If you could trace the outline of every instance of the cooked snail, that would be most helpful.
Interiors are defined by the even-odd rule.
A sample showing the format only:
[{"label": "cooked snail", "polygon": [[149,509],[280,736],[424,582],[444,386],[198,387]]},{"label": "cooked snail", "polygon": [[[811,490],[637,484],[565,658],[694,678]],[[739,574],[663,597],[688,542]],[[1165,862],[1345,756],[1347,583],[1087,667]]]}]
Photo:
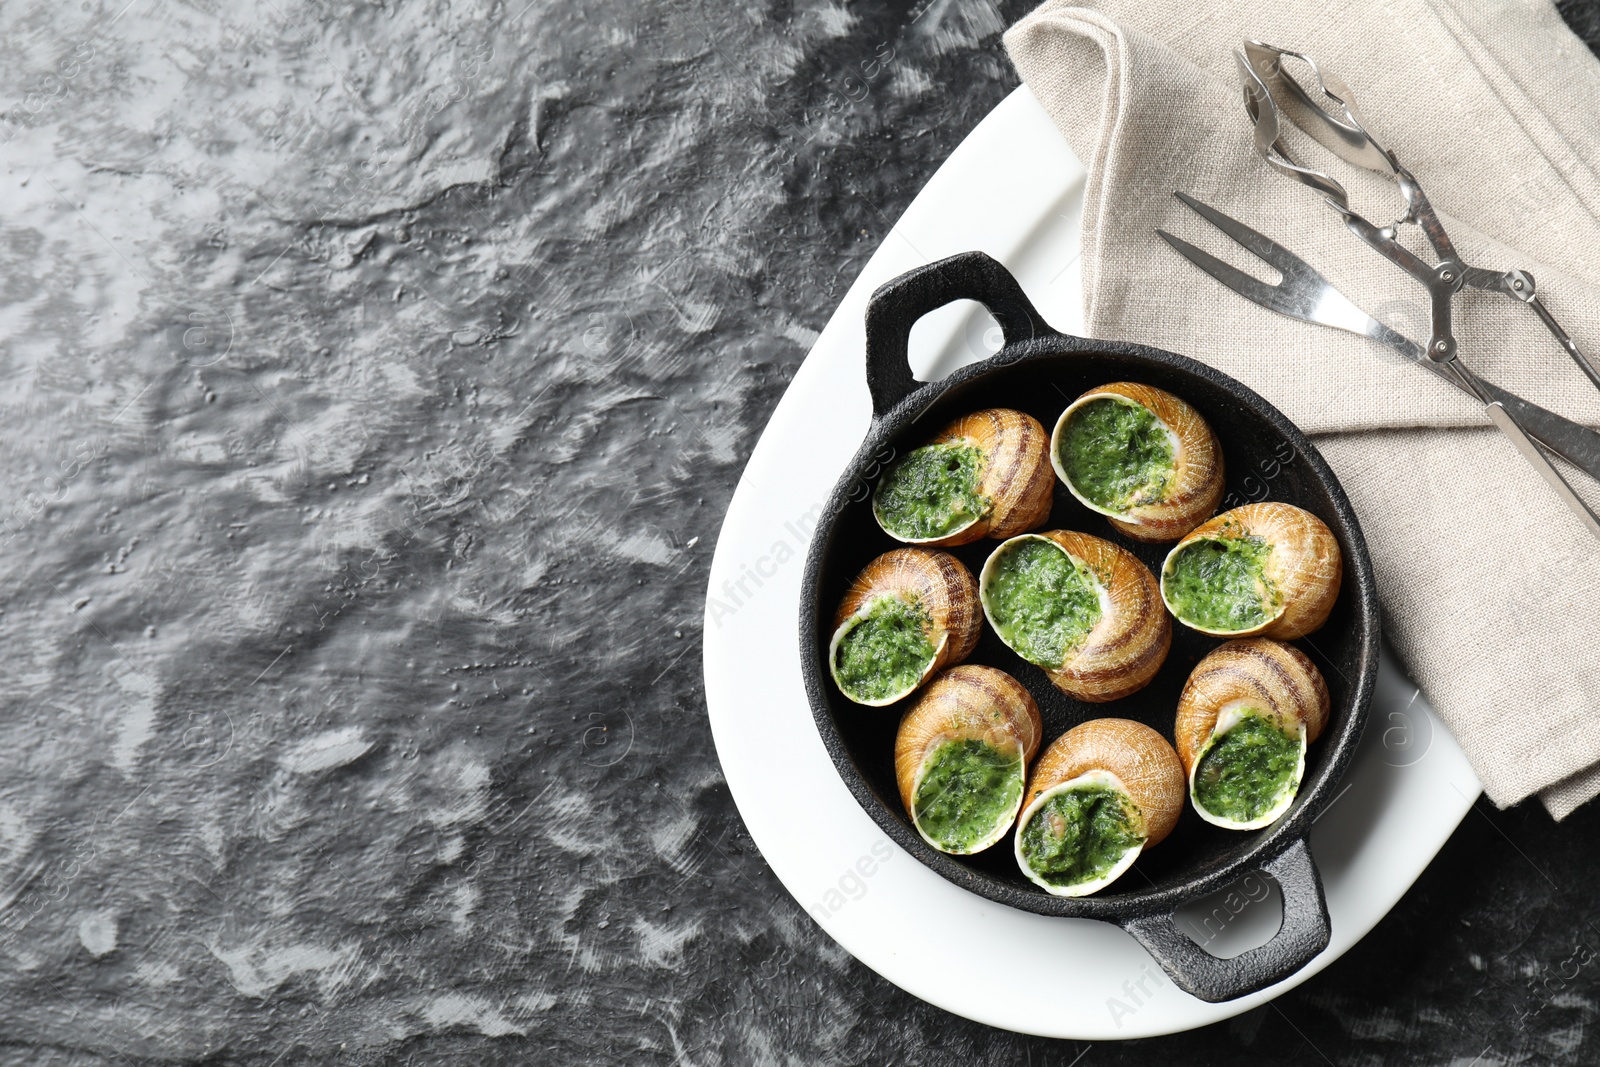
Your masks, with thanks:
[{"label": "cooked snail", "polygon": [[1342,557],[1337,539],[1326,525],[1312,513],[1285,503],[1264,502],[1245,505],[1211,519],[1185,536],[1168,555],[1162,569],[1161,594],[1168,608],[1180,622],[1204,633],[1231,637],[1260,636],[1288,639],[1314,632],[1325,623],[1337,598],[1342,580]]},{"label": "cooked snail", "polygon": [[905,547],[876,557],[855,577],[838,607],[828,653],[830,673],[843,694],[854,702],[881,707],[904,697],[945,667],[967,658],[977,643],[981,628],[976,584],[970,572],[949,552]]},{"label": "cooked snail", "polygon": [[1023,658],[1045,669],[1053,684],[1073,697],[1094,703],[1118,699],[1144,687],[1160,669],[1172,642],[1170,621],[1160,605],[1160,593],[1154,576],[1134,555],[1110,542],[1074,531],[1057,530],[1011,538],[992,552],[980,574],[979,593],[985,615],[1000,638]]},{"label": "cooked snail", "polygon": [[1330,697],[1323,677],[1307,656],[1295,647],[1268,639],[1233,640],[1212,651],[1197,665],[1180,696],[1174,732],[1194,808],[1205,821],[1227,828],[1245,830],[1268,826],[1286,812],[1296,796],[1304,771],[1307,745],[1320,735],[1329,717]]},{"label": "cooked snail", "polygon": [[980,852],[1006,836],[1021,805],[1027,769],[1041,742],[1042,724],[1037,704],[1023,685],[1000,670],[977,665],[961,665],[941,674],[914,703],[900,722],[895,745],[895,771],[902,802],[922,838],[941,852],[962,855]]},{"label": "cooked snail", "polygon": [[1115,382],[1091,390],[1078,397],[1060,416],[1052,433],[1049,453],[1055,473],[1079,501],[1107,518],[1115,529],[1141,542],[1177,540],[1212,514],[1220,501],[1224,486],[1223,455],[1215,435],[1201,416],[1183,400],[1160,389],[1137,383]]},{"label": "cooked snail", "polygon": [[1049,515],[1053,487],[1047,457],[1047,440],[1043,425],[1027,414],[1009,409],[992,407],[963,417],[946,426],[932,441],[907,453],[886,470],[873,493],[873,512],[880,526],[891,536],[903,542],[937,546],[966,544],[987,537],[1003,539],[1041,525]]},{"label": "cooked snail", "polygon": [[1183,769],[1171,745],[1156,730],[1132,720],[1105,718],[1087,721],[1059,737],[1040,758],[1029,779],[1015,841],[1015,856],[1025,876],[1055,896],[1086,896],[1106,887],[1129,868],[1143,850],[1164,840],[1178,820],[1184,797]]}]

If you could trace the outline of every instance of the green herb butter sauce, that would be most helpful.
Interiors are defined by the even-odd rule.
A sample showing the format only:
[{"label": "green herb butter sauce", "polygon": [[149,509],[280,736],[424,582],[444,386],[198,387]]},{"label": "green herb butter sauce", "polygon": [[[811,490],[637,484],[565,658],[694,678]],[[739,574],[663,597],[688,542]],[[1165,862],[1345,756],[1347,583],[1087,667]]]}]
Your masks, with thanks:
[{"label": "green herb butter sauce", "polygon": [[920,605],[896,596],[884,596],[871,603],[866,611],[837,644],[834,656],[834,675],[842,690],[852,698],[865,701],[881,700],[906,691],[914,686],[935,656],[936,650],[927,633],[932,621]]},{"label": "green herb butter sauce", "polygon": [[1201,539],[1190,543],[1174,555],[1162,578],[1163,593],[1170,608],[1182,622],[1204,630],[1220,632],[1240,632],[1261,625],[1278,613],[1278,595],[1264,571],[1273,546],[1259,537]]},{"label": "green herb butter sauce", "polygon": [[1072,486],[1088,501],[1111,512],[1124,513],[1136,505],[1161,500],[1174,470],[1174,447],[1172,434],[1152,412],[1137,403],[1104,397],[1088,401],[1074,411],[1058,441],[1057,460]]},{"label": "green herb butter sauce", "polygon": [[1120,791],[1103,785],[1066,789],[1045,800],[1021,830],[1020,855],[1037,877],[1054,886],[1073,886],[1103,877],[1131,847],[1142,844],[1143,836],[1136,827],[1136,815],[1128,798]]},{"label": "green herb butter sauce", "polygon": [[940,745],[929,758],[913,798],[914,818],[921,833],[944,852],[968,853],[994,835],[996,828],[1014,818],[1024,786],[1024,770],[1019,752],[1014,748],[1009,752],[978,738],[950,740]]},{"label": "green herb butter sauce", "polygon": [[954,444],[934,444],[914,449],[888,468],[875,491],[873,507],[880,524],[892,535],[915,542],[949,536],[984,516],[990,505],[976,490],[986,462],[982,450],[974,446]]},{"label": "green herb butter sauce", "polygon": [[1258,712],[1247,712],[1242,719],[1214,742],[1198,762],[1193,779],[1193,795],[1196,803],[1211,814],[1238,822],[1252,822],[1267,813],[1293,785],[1300,758],[1301,742],[1298,733],[1286,733],[1273,719]]},{"label": "green herb butter sauce", "polygon": [[1026,537],[1006,544],[986,566],[984,600],[992,624],[1007,644],[1030,662],[1049,668],[1061,668],[1069,652],[1078,648],[1103,615],[1098,583],[1091,572],[1051,541],[1042,538]]}]

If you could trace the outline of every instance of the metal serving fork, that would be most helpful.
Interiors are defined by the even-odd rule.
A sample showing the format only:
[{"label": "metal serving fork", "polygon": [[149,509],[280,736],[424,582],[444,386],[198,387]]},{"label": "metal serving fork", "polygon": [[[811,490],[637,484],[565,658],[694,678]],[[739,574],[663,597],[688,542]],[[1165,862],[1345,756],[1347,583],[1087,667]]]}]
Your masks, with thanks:
[{"label": "metal serving fork", "polygon": [[[1235,56],[1258,151],[1273,168],[1323,194],[1323,200],[1340,213],[1349,228],[1366,243],[1422,284],[1429,292],[1433,329],[1424,353],[1431,360],[1447,365],[1456,362],[1457,343],[1452,331],[1452,302],[1463,287],[1496,292],[1528,305],[1590,381],[1600,388],[1600,369],[1570,337],[1538,295],[1533,277],[1523,270],[1498,271],[1474,267],[1464,263],[1417,179],[1395,156],[1376,141],[1357,110],[1349,86],[1309,56],[1257,41],[1247,41]],[[1378,226],[1351,208],[1346,188],[1329,174],[1301,164],[1292,158],[1280,137],[1280,98],[1298,105],[1291,120],[1324,147],[1349,164],[1389,177],[1398,184],[1406,212],[1391,225]],[[1396,234],[1405,224],[1419,227],[1439,261],[1431,264],[1401,244]],[[1301,62],[1318,86],[1314,95],[1287,73],[1285,60]]]},{"label": "metal serving fork", "polygon": [[1261,306],[1299,320],[1338,328],[1377,340],[1487,405],[1491,418],[1501,427],[1596,537],[1600,537],[1600,522],[1531,442],[1526,449],[1498,417],[1508,414],[1541,443],[1593,477],[1600,479],[1600,434],[1489,383],[1455,360],[1448,367],[1429,359],[1421,346],[1366,313],[1303,259],[1245,224],[1179,191],[1174,196],[1246,249],[1279,271],[1283,278],[1273,286],[1239,270],[1186,241],[1160,229],[1155,232],[1181,255],[1231,290]]}]

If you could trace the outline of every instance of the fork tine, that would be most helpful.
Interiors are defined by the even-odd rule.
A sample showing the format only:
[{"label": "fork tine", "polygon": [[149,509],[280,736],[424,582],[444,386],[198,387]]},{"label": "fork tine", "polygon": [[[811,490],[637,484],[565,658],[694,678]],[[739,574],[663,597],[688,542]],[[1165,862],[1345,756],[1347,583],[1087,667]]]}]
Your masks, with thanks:
[{"label": "fork tine", "polygon": [[1155,233],[1187,259],[1229,288],[1255,303],[1276,311],[1299,318],[1305,318],[1303,313],[1293,307],[1294,303],[1279,286],[1270,285],[1239,270],[1184,240],[1158,228]]},{"label": "fork tine", "polygon": [[1287,276],[1294,275],[1325,281],[1323,276],[1302,259],[1264,235],[1233,218],[1180,191],[1174,191],[1175,197],[1225,233],[1246,249],[1256,255]]}]

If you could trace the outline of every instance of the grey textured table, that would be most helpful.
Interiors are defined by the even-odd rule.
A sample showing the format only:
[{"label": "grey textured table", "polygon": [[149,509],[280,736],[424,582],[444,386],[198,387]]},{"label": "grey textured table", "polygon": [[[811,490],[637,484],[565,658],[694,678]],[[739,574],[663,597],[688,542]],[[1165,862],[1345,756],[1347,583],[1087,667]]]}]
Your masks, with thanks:
[{"label": "grey textured table", "polygon": [[[355,5],[34,2],[0,7],[2,457],[0,645],[0,1062],[20,1064],[1143,1063],[1597,1063],[1596,810],[1556,827],[1534,808],[1501,813],[1481,804],[1394,913],[1351,954],[1279,1002],[1193,1035],[1116,1046],[1034,1041],[959,1020],[899,992],[835,947],[781,888],[751,845],[721,780],[704,715],[698,646],[706,563],[748,450],[836,300],[936,165],[1015,83],[998,35],[1027,5],[965,0],[874,9],[817,2],[746,10],[718,0]],[[1594,3],[1569,12],[1591,41],[1600,40]]]}]

